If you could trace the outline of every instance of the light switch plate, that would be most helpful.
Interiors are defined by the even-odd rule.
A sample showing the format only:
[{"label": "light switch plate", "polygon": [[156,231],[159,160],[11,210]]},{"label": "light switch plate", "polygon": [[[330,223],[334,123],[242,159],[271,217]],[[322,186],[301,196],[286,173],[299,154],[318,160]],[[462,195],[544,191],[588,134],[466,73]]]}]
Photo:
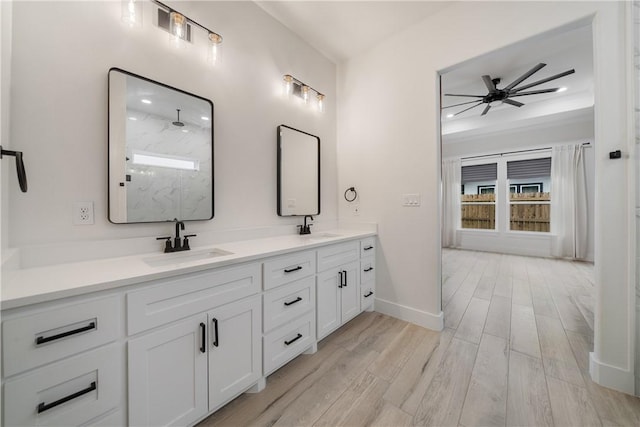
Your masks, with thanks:
[{"label": "light switch plate", "polygon": [[413,193],[409,194],[403,194],[402,199],[402,206],[407,207],[419,207],[421,204],[421,199],[420,194],[416,193]]}]

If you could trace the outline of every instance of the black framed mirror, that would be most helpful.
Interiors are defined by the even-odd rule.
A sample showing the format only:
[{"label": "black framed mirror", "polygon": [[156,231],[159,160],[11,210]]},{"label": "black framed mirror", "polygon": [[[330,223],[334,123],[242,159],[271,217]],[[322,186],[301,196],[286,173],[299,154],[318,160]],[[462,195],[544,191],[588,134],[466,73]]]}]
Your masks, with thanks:
[{"label": "black framed mirror", "polygon": [[277,129],[277,212],[278,216],[293,216],[316,215],[320,214],[320,138],[316,136],[285,125],[280,125]]},{"label": "black framed mirror", "polygon": [[118,68],[111,68],[109,72],[109,122],[108,126],[109,170],[109,221],[116,223],[162,222],[177,219],[185,221],[194,220],[210,220],[214,214],[213,173],[213,130],[214,106],[210,100]]}]

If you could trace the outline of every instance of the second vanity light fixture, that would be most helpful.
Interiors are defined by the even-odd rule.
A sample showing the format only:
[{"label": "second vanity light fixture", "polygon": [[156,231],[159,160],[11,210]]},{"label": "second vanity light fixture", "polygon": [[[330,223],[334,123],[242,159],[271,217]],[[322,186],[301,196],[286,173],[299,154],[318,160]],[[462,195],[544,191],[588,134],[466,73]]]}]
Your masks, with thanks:
[{"label": "second vanity light fixture", "polygon": [[[220,52],[220,45],[222,42],[222,36],[184,15],[167,5],[157,0],[148,0],[160,7],[157,12],[157,23],[159,27],[165,29],[170,33],[173,45],[179,46],[184,41],[192,41],[192,36],[191,32],[192,28],[197,27],[203,30],[207,33],[207,62],[214,66],[218,60]],[[142,26],[142,0],[122,0],[122,20],[132,26]]]},{"label": "second vanity light fixture", "polygon": [[283,75],[284,92],[288,96],[295,95],[301,98],[307,105],[312,103],[312,95],[315,99],[316,107],[320,113],[324,111],[324,103],[325,95],[308,85],[288,74]]}]

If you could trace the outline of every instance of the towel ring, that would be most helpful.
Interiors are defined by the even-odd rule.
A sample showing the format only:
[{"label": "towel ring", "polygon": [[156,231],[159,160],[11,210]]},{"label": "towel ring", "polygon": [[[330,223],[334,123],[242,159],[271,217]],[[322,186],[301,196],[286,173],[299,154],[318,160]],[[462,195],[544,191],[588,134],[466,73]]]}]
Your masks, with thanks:
[{"label": "towel ring", "polygon": [[[344,197],[347,202],[351,202],[355,201],[358,195],[356,189],[355,191],[355,187],[351,187],[347,189],[344,194]],[[348,193],[349,193],[351,192],[353,193],[353,197],[351,198],[348,197]]]}]

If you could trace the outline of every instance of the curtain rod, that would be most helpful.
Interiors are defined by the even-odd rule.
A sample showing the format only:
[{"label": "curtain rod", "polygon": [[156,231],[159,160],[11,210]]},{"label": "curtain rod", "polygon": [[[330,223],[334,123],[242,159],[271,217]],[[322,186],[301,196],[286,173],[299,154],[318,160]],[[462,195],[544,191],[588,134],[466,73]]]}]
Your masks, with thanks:
[{"label": "curtain rod", "polygon": [[[530,152],[543,151],[552,149],[552,147],[546,147],[542,148],[524,150],[520,150],[499,153],[482,155],[465,157],[460,158],[460,160],[473,159],[487,157],[501,156],[507,154],[525,153]],[[582,146],[592,147],[591,142],[582,143]]]}]

